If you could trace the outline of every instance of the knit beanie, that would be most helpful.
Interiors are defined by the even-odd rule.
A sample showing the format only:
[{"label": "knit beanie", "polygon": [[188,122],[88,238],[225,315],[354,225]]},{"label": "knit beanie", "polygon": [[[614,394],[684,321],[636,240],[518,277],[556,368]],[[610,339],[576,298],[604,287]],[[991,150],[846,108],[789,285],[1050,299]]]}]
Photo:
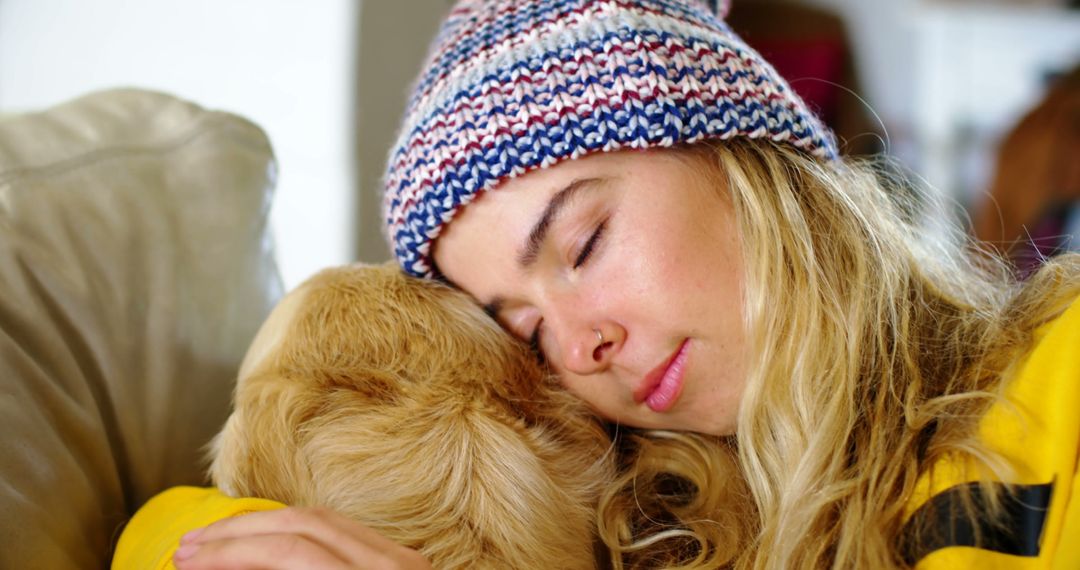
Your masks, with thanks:
[{"label": "knit beanie", "polygon": [[671,146],[705,139],[764,138],[791,145],[825,159],[836,157],[834,139],[774,69],[722,21],[727,2],[715,12],[699,0],[462,0],[452,9],[435,40],[409,102],[399,135],[389,157],[384,202],[388,236],[401,267],[412,276],[432,276],[431,244],[454,215],[477,196],[509,178],[591,152]]}]

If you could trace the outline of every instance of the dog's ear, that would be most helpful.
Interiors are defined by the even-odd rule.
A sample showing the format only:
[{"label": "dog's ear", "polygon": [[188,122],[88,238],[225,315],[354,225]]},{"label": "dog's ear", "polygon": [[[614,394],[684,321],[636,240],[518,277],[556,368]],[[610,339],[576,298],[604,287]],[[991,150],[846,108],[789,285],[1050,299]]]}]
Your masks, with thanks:
[{"label": "dog's ear", "polygon": [[587,438],[527,424],[499,400],[447,397],[436,392],[414,392],[390,406],[354,410],[350,393],[338,390],[308,425],[303,453],[317,477],[315,495],[326,505],[371,527],[395,541],[420,550],[438,568],[476,568],[484,570],[515,568],[592,568],[593,560],[591,537],[594,531],[593,511],[602,482],[609,476],[600,458],[605,448],[603,443],[573,445]]},{"label": "dog's ear", "polygon": [[237,391],[234,411],[222,431],[212,443],[211,477],[215,485],[230,496],[254,496],[272,499],[288,504],[305,504],[311,495],[312,473],[300,451],[302,427],[316,412],[314,404],[318,397],[310,393],[310,384],[285,377],[275,371],[248,376]]}]

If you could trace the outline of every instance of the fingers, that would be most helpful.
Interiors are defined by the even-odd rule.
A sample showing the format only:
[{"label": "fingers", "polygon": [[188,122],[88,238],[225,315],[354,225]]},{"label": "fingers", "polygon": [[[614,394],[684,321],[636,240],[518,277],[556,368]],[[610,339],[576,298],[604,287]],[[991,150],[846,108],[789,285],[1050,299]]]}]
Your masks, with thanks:
[{"label": "fingers", "polygon": [[351,536],[347,525],[349,521],[331,511],[325,510],[296,508],[258,512],[220,520],[204,528],[188,534],[181,540],[182,544],[190,543],[199,544],[263,535],[291,534],[306,537],[309,541],[326,544],[327,550],[333,551],[339,558],[349,559],[349,552],[338,552],[334,545],[339,544],[347,545],[359,538]]},{"label": "fingers", "polygon": [[180,570],[251,568],[310,568],[429,569],[430,565],[419,553],[398,544],[363,525],[327,509],[290,508],[278,510],[259,512],[222,520],[184,536],[174,558]]},{"label": "fingers", "polygon": [[174,563],[179,570],[225,570],[248,569],[283,570],[293,568],[308,568],[322,570],[343,570],[355,567],[307,537],[293,534],[264,534],[233,539],[227,539],[181,545],[174,557]]}]

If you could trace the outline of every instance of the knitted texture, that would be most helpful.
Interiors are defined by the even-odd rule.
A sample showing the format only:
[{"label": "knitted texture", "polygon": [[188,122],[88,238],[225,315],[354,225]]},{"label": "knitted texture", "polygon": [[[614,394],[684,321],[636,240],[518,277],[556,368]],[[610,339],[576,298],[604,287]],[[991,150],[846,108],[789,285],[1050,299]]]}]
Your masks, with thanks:
[{"label": "knitted texture", "polygon": [[770,65],[740,39],[704,3],[697,0],[463,0],[450,13],[435,41],[409,102],[399,137],[390,154],[384,203],[388,235],[398,261],[409,275],[431,277],[430,246],[445,224],[466,204],[506,179],[594,151],[669,146],[708,138],[721,139],[743,136],[783,142],[828,159],[837,155],[832,136]]}]

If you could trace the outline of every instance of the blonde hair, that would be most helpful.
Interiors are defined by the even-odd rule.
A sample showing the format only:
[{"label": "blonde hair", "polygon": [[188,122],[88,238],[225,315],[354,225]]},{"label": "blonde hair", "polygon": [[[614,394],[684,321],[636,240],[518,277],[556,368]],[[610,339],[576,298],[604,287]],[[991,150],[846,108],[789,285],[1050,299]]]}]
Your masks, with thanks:
[{"label": "blonde hair", "polygon": [[[919,476],[942,457],[967,456],[994,477],[1007,477],[1009,465],[981,444],[976,433],[978,418],[999,398],[1002,380],[1031,345],[1033,330],[1061,313],[1080,293],[1080,255],[1051,260],[1029,281],[1020,284],[1002,261],[977,249],[958,228],[926,228],[921,213],[935,197],[912,186],[894,185],[865,164],[822,163],[786,147],[763,142],[730,141],[675,150],[711,175],[735,208],[746,262],[745,320],[753,358],[733,440],[663,432],[634,432],[623,437],[625,459],[622,476],[600,503],[600,534],[619,558],[615,567],[713,568],[727,565],[741,568],[904,567],[899,545],[905,506]],[[997,502],[992,492],[988,515],[996,513]],[[977,516],[969,500],[967,516]]]}]

